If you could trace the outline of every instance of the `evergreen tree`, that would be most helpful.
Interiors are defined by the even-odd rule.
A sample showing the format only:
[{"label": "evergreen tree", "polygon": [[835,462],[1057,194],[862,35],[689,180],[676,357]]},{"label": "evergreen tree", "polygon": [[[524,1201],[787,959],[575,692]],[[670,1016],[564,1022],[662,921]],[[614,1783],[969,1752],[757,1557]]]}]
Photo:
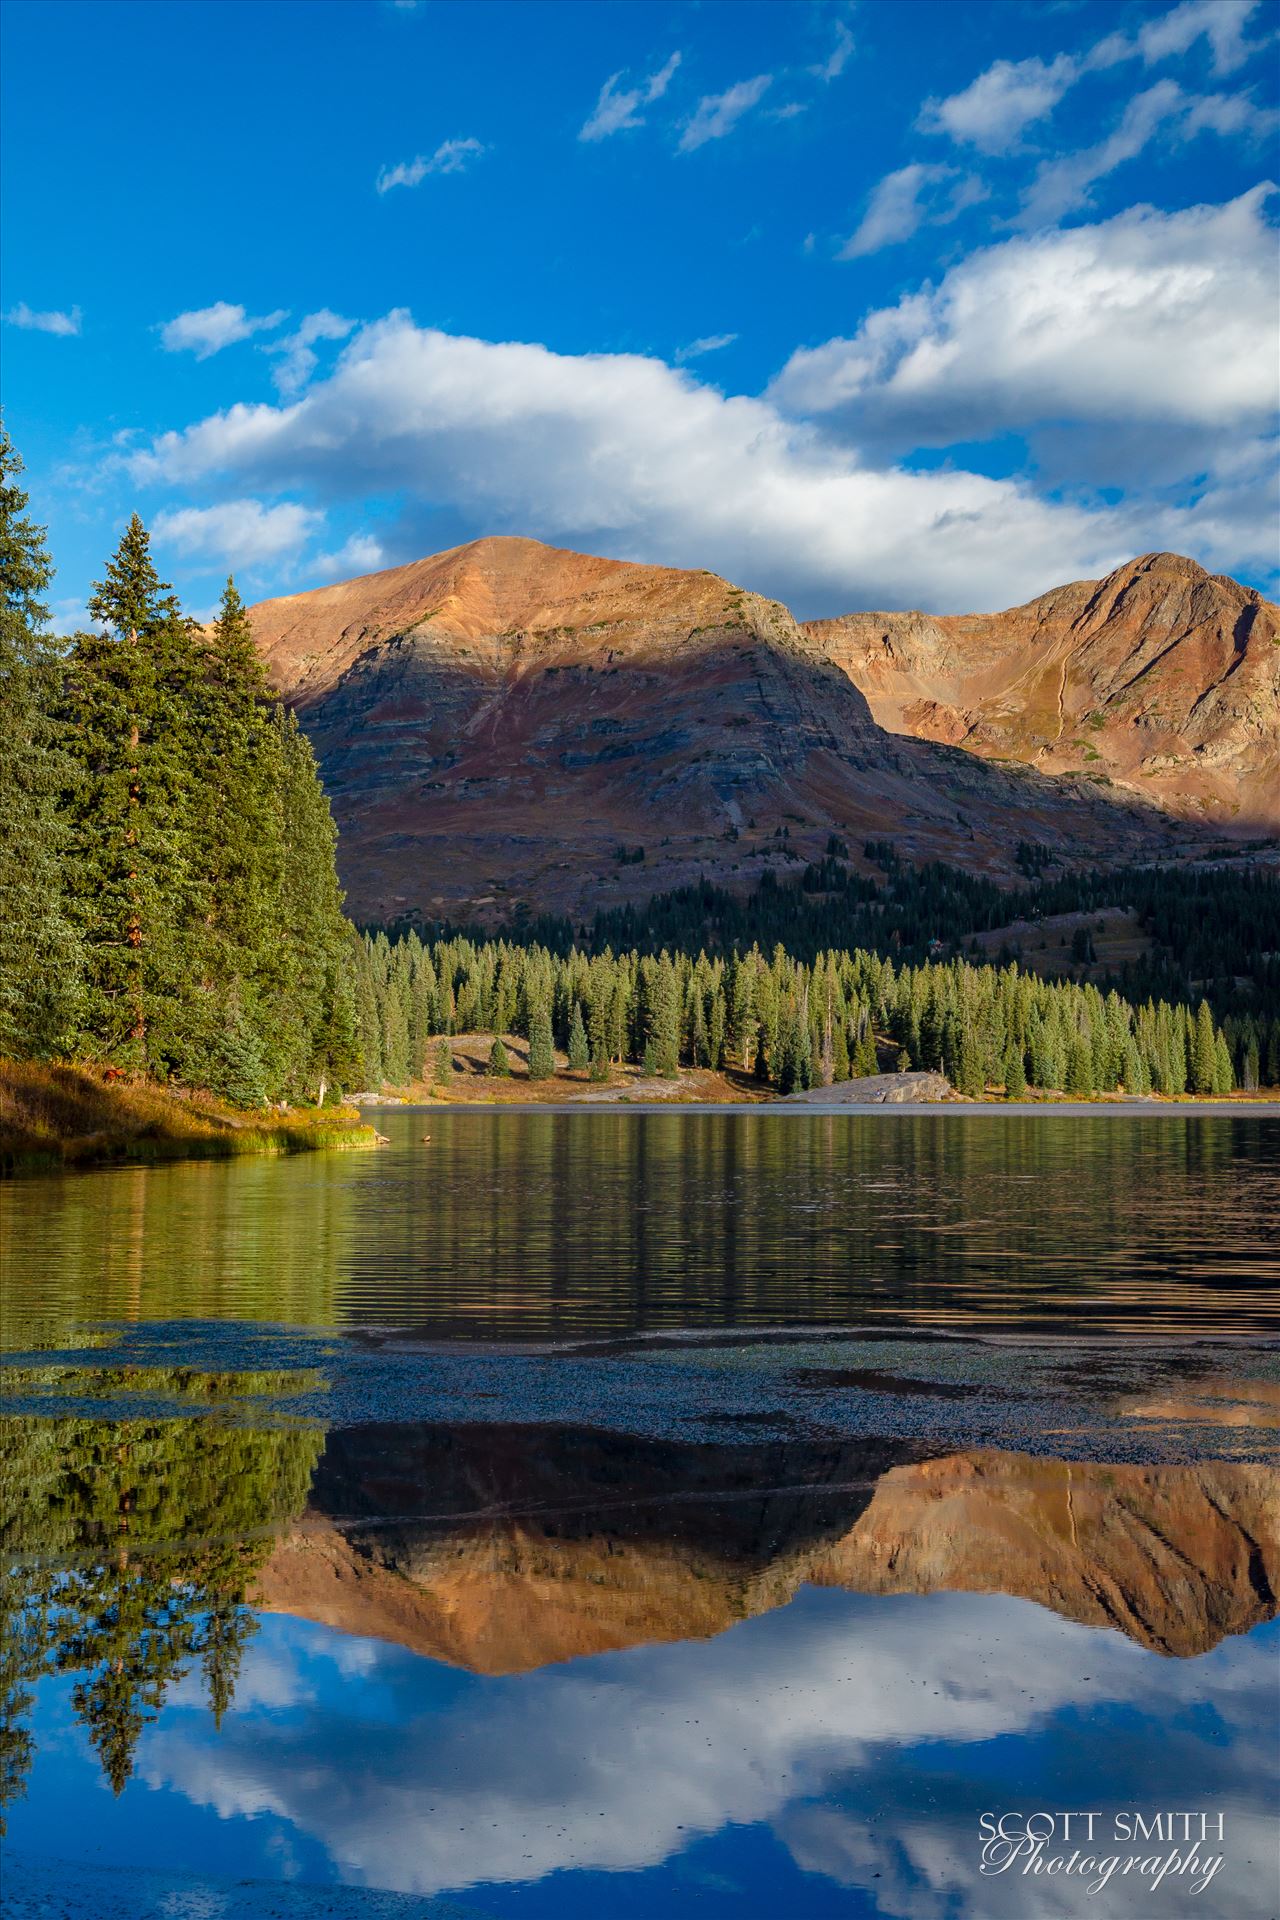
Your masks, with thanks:
[{"label": "evergreen tree", "polygon": [[75,907],[86,954],[86,1025],[91,1045],[116,1063],[142,1071],[167,1072],[174,1038],[189,1016],[194,966],[190,934],[202,921],[199,877],[190,860],[197,737],[191,719],[200,666],[192,636],[180,617],[176,600],[151,563],[149,537],[135,514],[89,603],[89,612],[107,631],[78,636],[67,666],[65,715],[80,773],[73,792],[71,858],[76,869]]},{"label": "evergreen tree", "polygon": [[1027,1090],[1024,1056],[1022,1048],[1011,1040],[1006,1050],[1003,1067],[1003,1078],[1006,1100],[1019,1101],[1025,1097]]},{"label": "evergreen tree", "polygon": [[487,1070],[490,1077],[505,1078],[510,1077],[510,1065],[506,1049],[500,1037],[495,1035],[489,1054]]},{"label": "evergreen tree", "polygon": [[586,1031],[583,1021],[580,1002],[575,998],[568,1040],[568,1068],[574,1072],[582,1072],[586,1070],[591,1058]]},{"label": "evergreen tree", "polygon": [[1064,1091],[1070,1096],[1081,1097],[1094,1093],[1093,1062],[1089,1045],[1083,1036],[1077,1032],[1069,1043]]},{"label": "evergreen tree", "polygon": [[554,1077],[555,1067],[552,1029],[549,1007],[545,998],[539,995],[532,1007],[530,1018],[528,1073],[529,1081],[544,1081]]},{"label": "evergreen tree", "polygon": [[73,1047],[80,998],[82,955],[68,912],[68,827],[61,794],[74,775],[61,730],[54,718],[61,669],[58,648],[47,632],[47,609],[43,597],[54,575],[43,530],[27,517],[28,496],[17,483],[24,465],[0,424],[0,1051],[22,1056],[55,1054]]},{"label": "evergreen tree", "polygon": [[1194,1031],[1190,1045],[1188,1085],[1193,1093],[1202,1095],[1214,1093],[1217,1066],[1215,1030],[1208,1002],[1202,999],[1196,1013]]},{"label": "evergreen tree", "polygon": [[655,961],[649,961],[642,975],[645,989],[644,1008],[646,1041],[652,1048],[655,1071],[659,1077],[674,1077],[678,1071],[680,1042],[680,999],[675,968],[669,955],[664,953]]},{"label": "evergreen tree", "polygon": [[202,925],[193,930],[192,959],[204,990],[204,1021],[190,1023],[177,1062],[183,1073],[238,1101],[247,1057],[257,1060],[256,1076],[265,1089],[280,1078],[273,1070],[279,1037],[275,1001],[281,955],[278,936],[284,873],[281,734],[272,723],[272,705],[242,601],[229,577],[218,619],[205,646],[204,683],[198,694],[198,802],[191,815],[192,863],[203,878],[204,910]]}]

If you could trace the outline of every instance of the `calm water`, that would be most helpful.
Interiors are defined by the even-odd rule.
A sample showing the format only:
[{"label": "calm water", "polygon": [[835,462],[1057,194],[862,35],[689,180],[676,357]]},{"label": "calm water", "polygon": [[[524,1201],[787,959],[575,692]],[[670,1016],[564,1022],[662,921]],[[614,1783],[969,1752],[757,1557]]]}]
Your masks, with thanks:
[{"label": "calm water", "polygon": [[382,1113],[392,1150],[234,1165],[212,1162],[26,1182],[4,1206],[5,1338],[11,1347],[99,1320],[148,1320],[178,1315],[341,1327],[368,1323],[506,1339],[732,1325],[880,1323],[1116,1331],[1280,1332],[1280,1124],[1273,1120],[1144,1120],[637,1114],[541,1115],[427,1111]]},{"label": "calm water", "polygon": [[[385,1151],[237,1165],[198,1164],[17,1183],[0,1193],[5,1409],[0,1416],[0,1646],[7,1913],[140,1920],[311,1916],[882,1915],[907,1920],[1027,1920],[1080,1913],[1275,1916],[1280,1539],[1280,1122],[1145,1121],[395,1112]],[[1094,1839],[984,1862],[984,1819],[1048,1811],[1094,1814]],[[1134,1823],[1174,1809],[1206,1821],[1133,1844]]]}]

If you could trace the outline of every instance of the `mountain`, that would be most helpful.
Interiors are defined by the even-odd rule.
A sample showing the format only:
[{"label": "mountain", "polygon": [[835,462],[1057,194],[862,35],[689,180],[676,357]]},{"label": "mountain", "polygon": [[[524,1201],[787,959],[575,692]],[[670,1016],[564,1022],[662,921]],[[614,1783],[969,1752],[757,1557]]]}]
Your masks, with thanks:
[{"label": "mountain", "polygon": [[865,694],[874,717],[889,731],[957,745],[988,759],[1020,762],[1045,773],[1098,772],[1178,816],[1254,826],[1263,832],[1280,827],[1280,608],[1226,576],[1209,574],[1192,560],[1154,552],[1122,566],[1102,580],[1072,583],[1006,613],[935,617],[920,613],[858,613],[808,624],[805,631]]},{"label": "mountain", "polygon": [[1168,825],[1145,803],[1114,804],[1077,772],[1059,779],[993,765],[944,743],[893,736],[879,724],[827,634],[804,630],[780,604],[734,587],[714,574],[593,558],[517,538],[491,538],[334,587],[265,602],[250,610],[254,634],[273,682],[295,708],[317,751],[342,835],[340,858],[351,911],[369,920],[407,913],[500,919],[517,904],[587,914],[602,899],[640,898],[706,876],[748,889],[767,867],[782,871],[822,854],[832,832],[851,842],[890,834],[907,857],[948,859],[1000,875],[1023,838],[1091,859],[1130,857],[1168,845]]},{"label": "mountain", "polygon": [[1233,1462],[1162,1466],[1080,1464],[980,1449],[919,1460],[906,1445],[872,1441],[699,1445],[651,1441],[593,1432],[545,1428],[531,1447],[527,1428],[359,1428],[330,1433],[302,1524],[278,1542],[258,1579],[254,1604],[400,1644],[471,1670],[504,1674],[629,1645],[713,1636],[741,1619],[784,1605],[805,1582],[878,1595],[955,1590],[1020,1596],[1086,1625],[1114,1627],[1147,1649],[1188,1658],[1275,1615],[1280,1577],[1276,1468]]}]

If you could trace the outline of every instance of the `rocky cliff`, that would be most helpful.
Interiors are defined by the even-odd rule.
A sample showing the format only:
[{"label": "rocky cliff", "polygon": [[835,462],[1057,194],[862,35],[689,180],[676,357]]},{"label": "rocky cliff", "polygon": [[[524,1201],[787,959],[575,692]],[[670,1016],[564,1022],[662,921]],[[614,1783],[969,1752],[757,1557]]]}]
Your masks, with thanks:
[{"label": "rocky cliff", "polygon": [[948,743],[992,760],[1016,761],[1048,773],[1098,773],[1178,816],[1265,831],[1280,827],[1280,609],[1257,593],[1175,554],[1154,553],[1128,563],[1100,581],[1076,582],[1005,613],[936,617],[920,613],[860,613],[808,624],[806,632],[865,694],[875,719],[892,732]]},{"label": "rocky cliff", "polygon": [[873,716],[831,634],[800,628],[785,608],[710,574],[593,558],[514,538],[484,540],[364,579],[260,604],[252,610],[253,629],[273,681],[296,708],[317,750],[342,834],[340,858],[353,912],[369,919],[406,913],[501,918],[517,904],[587,913],[602,899],[637,898],[707,875],[747,889],[769,866],[783,871],[820,854],[833,831],[851,842],[890,833],[907,856],[947,858],[1001,873],[1020,838],[1100,859],[1159,848],[1163,829],[1149,807],[1111,805],[1077,769],[1060,780],[987,766],[975,754],[888,734]]}]

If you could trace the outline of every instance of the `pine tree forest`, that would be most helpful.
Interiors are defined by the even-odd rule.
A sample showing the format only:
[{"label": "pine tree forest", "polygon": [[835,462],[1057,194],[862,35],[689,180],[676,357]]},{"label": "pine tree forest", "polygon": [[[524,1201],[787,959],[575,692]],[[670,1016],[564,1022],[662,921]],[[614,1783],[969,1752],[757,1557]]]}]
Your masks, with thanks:
[{"label": "pine tree forest", "polygon": [[768,957],[756,947],[731,955],[553,952],[540,946],[460,937],[425,943],[413,932],[395,941],[380,931],[362,939],[358,964],[359,1046],[369,1084],[401,1086],[431,1078],[442,1035],[476,1032],[526,1036],[536,1079],[551,1075],[551,1040],[575,1069],[632,1063],[651,1076],[671,1076],[684,1066],[738,1070],[783,1094],[891,1069],[941,1071],[967,1096],[993,1089],[1017,1097],[1029,1087],[1081,1095],[1120,1089],[1135,1095],[1219,1094],[1280,1079],[1280,1021],[1232,1017],[1218,1025],[1209,1006],[1147,1001],[1138,1006],[1090,984],[1050,982],[1011,965],[978,967],[960,958],[910,965],[864,950],[828,952],[801,963],[779,946]]},{"label": "pine tree forest", "polygon": [[356,1079],[353,932],[344,917],[334,861],[336,833],[309,744],[294,719],[269,693],[234,582],[228,581],[217,622],[207,631],[187,619],[153,564],[147,532],[135,515],[88,606],[98,628],[60,644],[48,634],[44,596],[53,574],[42,531],[27,515],[19,460],[5,437],[0,440],[0,817],[0,1051],[19,1057],[77,1058],[211,1090],[242,1106],[282,1097],[311,1098]]}]

